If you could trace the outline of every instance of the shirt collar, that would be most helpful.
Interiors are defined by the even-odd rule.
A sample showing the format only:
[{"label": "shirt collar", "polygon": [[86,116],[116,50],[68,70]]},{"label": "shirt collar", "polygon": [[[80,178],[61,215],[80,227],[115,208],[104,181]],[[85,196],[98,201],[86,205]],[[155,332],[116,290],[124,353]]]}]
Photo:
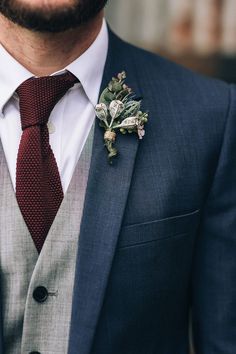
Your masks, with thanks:
[{"label": "shirt collar", "polygon": [[[103,19],[103,23],[100,31],[97,37],[90,47],[78,58],[75,60],[64,69],[59,72],[52,74],[53,75],[68,70],[78,78],[88,98],[95,107],[98,100],[99,91],[102,80],[108,49],[108,31],[105,19]],[[19,85],[26,80],[34,75],[24,67],[7,52],[1,44],[0,46],[0,63],[1,61],[0,70],[0,115],[3,114],[4,107],[12,96]]]},{"label": "shirt collar", "polygon": [[0,63],[1,61],[0,70],[0,115],[2,115],[4,107],[9,100],[12,96],[19,85],[24,81],[33,76],[33,74],[31,73],[18,62],[6,51],[2,45],[0,45]]},{"label": "shirt collar", "polygon": [[100,32],[95,40],[92,44],[82,55],[69,65],[65,69],[69,71],[77,77],[81,84],[87,96],[93,105],[95,106],[97,103],[105,65],[108,49],[108,31],[107,24],[104,18]]}]

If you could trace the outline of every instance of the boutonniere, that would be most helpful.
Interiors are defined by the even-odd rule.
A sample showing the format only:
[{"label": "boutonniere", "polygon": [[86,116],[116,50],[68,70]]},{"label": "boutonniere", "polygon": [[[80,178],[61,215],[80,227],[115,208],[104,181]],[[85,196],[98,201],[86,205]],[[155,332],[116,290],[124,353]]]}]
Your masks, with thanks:
[{"label": "boutonniere", "polygon": [[117,75],[117,77],[113,77],[112,79],[101,95],[98,103],[95,108],[96,116],[100,120],[99,124],[105,130],[104,137],[104,143],[108,151],[108,159],[109,163],[112,163],[112,159],[119,153],[115,146],[116,136],[117,138],[117,131],[123,134],[130,133],[136,133],[141,140],[145,133],[144,126],[148,119],[148,113],[140,111],[141,101],[135,100],[135,95],[131,88],[130,88],[125,84],[126,74],[124,71]]}]

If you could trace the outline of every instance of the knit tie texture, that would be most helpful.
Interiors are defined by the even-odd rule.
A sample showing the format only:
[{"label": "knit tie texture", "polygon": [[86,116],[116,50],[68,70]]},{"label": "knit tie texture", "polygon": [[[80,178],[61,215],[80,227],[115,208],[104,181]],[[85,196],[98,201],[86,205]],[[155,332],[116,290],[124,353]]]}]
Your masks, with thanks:
[{"label": "knit tie texture", "polygon": [[36,247],[39,253],[40,253],[50,228],[63,199],[63,191],[56,161],[53,152],[49,143],[49,134],[47,125],[50,114],[56,104],[65,94],[78,80],[69,72],[60,75],[36,78],[31,78],[22,83],[16,91],[19,97],[19,101],[21,120],[22,134],[18,152],[16,170],[16,198],[22,214]]}]

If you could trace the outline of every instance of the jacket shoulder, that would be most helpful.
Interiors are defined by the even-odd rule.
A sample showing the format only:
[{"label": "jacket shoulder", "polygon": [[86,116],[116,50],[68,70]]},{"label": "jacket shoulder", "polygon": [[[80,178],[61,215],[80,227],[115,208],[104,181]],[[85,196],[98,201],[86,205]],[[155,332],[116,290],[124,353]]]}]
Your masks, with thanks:
[{"label": "jacket shoulder", "polygon": [[227,93],[229,89],[229,84],[221,80],[204,76],[189,69],[168,59],[157,54],[135,46],[126,42],[122,41],[126,49],[127,53],[132,56],[134,65],[136,66],[137,71],[149,80],[151,79],[152,82],[156,80],[177,81],[179,85],[184,84],[183,88],[189,83],[193,85],[193,89],[195,84],[199,87],[201,86],[202,90],[206,89],[208,91],[211,86],[215,91],[219,90],[224,91]]},{"label": "jacket shoulder", "polygon": [[[157,116],[162,117],[164,123],[173,126],[181,124],[181,129],[196,136],[200,136],[205,135],[205,140],[221,143],[232,101],[232,94],[231,85],[220,80],[207,77],[196,73],[184,67],[158,55],[137,47],[122,40],[114,34],[111,34],[112,49],[115,53],[117,62],[127,63],[127,71],[131,68],[134,73],[135,79],[143,97],[143,103],[154,117]],[[153,130],[155,131],[161,120],[152,119]]]}]

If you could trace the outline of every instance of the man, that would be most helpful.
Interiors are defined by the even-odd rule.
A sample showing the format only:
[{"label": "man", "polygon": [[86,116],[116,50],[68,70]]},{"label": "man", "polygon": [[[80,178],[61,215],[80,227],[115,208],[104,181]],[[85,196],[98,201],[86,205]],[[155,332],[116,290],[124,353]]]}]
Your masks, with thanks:
[{"label": "man", "polygon": [[[191,308],[196,354],[234,354],[236,350],[235,330],[236,316],[236,300],[234,283],[236,276],[235,244],[236,216],[236,116],[235,88],[223,83],[200,77],[164,59],[131,46],[117,38],[106,26],[103,17],[104,0],[0,0],[0,37],[1,41],[0,70],[0,131],[1,139],[0,168],[1,190],[0,207],[1,229],[0,233],[1,299],[2,318],[1,353],[120,354],[189,354],[189,316]],[[94,108],[102,91],[112,78],[124,70],[127,75],[127,84],[136,95],[136,100],[142,99],[142,111],[149,111],[149,117],[144,138],[140,141],[135,134],[117,134],[116,143],[118,154],[109,165],[103,139],[104,132],[95,117]]]}]

